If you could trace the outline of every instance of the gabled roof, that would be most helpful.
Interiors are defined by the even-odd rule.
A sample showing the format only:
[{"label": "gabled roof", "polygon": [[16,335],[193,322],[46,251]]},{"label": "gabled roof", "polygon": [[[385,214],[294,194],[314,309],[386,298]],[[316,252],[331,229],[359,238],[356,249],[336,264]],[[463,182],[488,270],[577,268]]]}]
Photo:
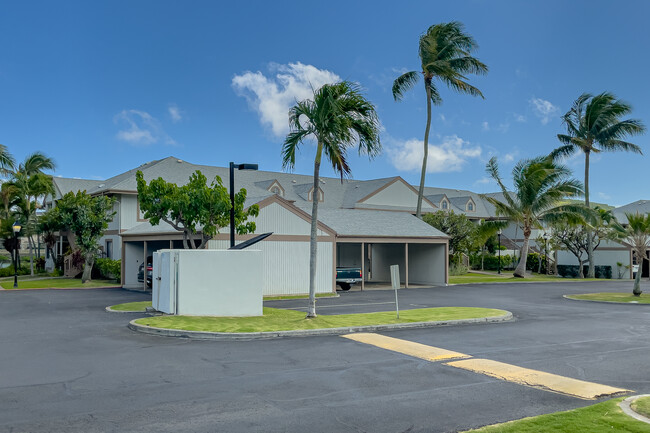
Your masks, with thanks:
[{"label": "gabled roof", "polygon": [[650,200],[639,200],[616,208],[612,211],[614,215],[619,222],[623,224],[627,224],[628,220],[624,213],[636,214],[634,213],[645,214],[650,213]]}]

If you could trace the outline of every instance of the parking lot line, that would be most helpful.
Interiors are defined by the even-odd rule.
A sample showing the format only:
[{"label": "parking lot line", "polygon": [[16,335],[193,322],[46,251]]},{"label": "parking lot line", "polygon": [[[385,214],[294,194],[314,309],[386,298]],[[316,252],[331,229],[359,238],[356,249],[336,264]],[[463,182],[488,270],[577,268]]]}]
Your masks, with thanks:
[{"label": "parking lot line", "polygon": [[584,399],[595,399],[600,397],[609,396],[630,392],[629,390],[603,385],[521,367],[496,361],[485,359],[473,358],[444,363],[450,366],[482,374],[515,383]]},{"label": "parking lot line", "polygon": [[372,333],[356,333],[344,335],[342,337],[352,340],[379,347],[385,349],[433,362],[457,359],[469,358],[469,355],[451,351],[444,349],[413,342],[408,341]]}]

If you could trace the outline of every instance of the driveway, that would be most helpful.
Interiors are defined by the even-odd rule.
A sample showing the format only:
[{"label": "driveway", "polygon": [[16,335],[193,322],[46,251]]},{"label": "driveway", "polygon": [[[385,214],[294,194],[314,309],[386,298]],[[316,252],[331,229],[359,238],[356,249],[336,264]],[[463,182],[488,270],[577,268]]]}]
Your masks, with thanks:
[{"label": "driveway", "polygon": [[[334,336],[243,342],[216,342],[166,338],[133,333],[125,324],[139,315],[104,313],[106,305],[147,299],[147,295],[107,289],[80,291],[0,291],[0,431],[25,432],[176,432],[180,431],[277,432],[311,431],[320,432],[451,432],[487,424],[588,405],[590,401],[532,388]],[[631,290],[631,282],[577,283],[569,282],[455,286],[431,289],[408,289],[400,292],[400,309],[430,306],[475,306],[507,309],[516,314],[516,322],[397,331],[384,335],[565,376],[650,394],[650,376],[645,372],[650,354],[650,306],[601,304],[563,300],[562,294]],[[391,310],[394,293],[387,291],[341,293],[339,298],[317,300],[318,314],[331,314]],[[305,300],[267,302],[267,306],[304,309]]]}]

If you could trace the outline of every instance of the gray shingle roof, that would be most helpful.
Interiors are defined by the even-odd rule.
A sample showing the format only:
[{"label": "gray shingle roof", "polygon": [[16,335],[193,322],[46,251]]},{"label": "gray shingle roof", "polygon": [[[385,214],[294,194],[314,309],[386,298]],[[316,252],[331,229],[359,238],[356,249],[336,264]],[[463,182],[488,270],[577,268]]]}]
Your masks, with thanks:
[{"label": "gray shingle roof", "polygon": [[627,218],[624,213],[633,213],[645,214],[650,213],[650,200],[639,200],[616,208],[612,211],[614,215],[620,223],[625,224],[628,222]]}]

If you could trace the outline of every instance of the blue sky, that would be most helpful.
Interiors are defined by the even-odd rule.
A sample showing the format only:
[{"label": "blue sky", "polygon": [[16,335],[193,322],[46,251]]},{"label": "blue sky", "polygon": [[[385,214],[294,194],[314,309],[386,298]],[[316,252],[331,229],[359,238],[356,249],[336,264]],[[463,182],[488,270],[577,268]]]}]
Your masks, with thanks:
[{"label": "blue sky", "polygon": [[[559,118],[582,92],[611,91],[634,106],[633,117],[650,124],[649,42],[650,3],[642,1],[472,1],[448,2],[318,2],[113,1],[109,2],[4,2],[0,16],[0,141],[19,159],[38,149],[55,158],[58,176],[104,179],[149,161],[172,155],[197,164],[226,165],[230,161],[259,163],[260,169],[281,170],[281,146],[286,130],[286,110],[293,100],[307,96],[310,85],[343,78],[360,83],[376,106],[384,129],[382,136],[383,153],[372,162],[351,152],[353,178],[364,179],[399,175],[415,184],[419,182],[419,155],[426,119],[424,93],[420,84],[400,103],[393,102],[389,87],[401,71],[418,69],[417,37],[433,23],[461,20],[480,45],[475,55],[490,67],[488,75],[470,79],[485,94],[485,100],[442,90],[444,105],[434,108],[427,185],[491,192],[496,186],[486,180],[485,162],[496,154],[506,175],[518,159],[550,152],[558,143],[555,135],[564,131]],[[650,196],[644,189],[648,157],[621,153],[592,158],[591,179],[592,200],[619,205]],[[304,145],[294,171],[306,174],[313,172],[314,146]],[[580,179],[585,171],[581,157],[567,161]],[[650,134],[633,139],[650,155]],[[334,175],[327,167],[323,174]]]}]

